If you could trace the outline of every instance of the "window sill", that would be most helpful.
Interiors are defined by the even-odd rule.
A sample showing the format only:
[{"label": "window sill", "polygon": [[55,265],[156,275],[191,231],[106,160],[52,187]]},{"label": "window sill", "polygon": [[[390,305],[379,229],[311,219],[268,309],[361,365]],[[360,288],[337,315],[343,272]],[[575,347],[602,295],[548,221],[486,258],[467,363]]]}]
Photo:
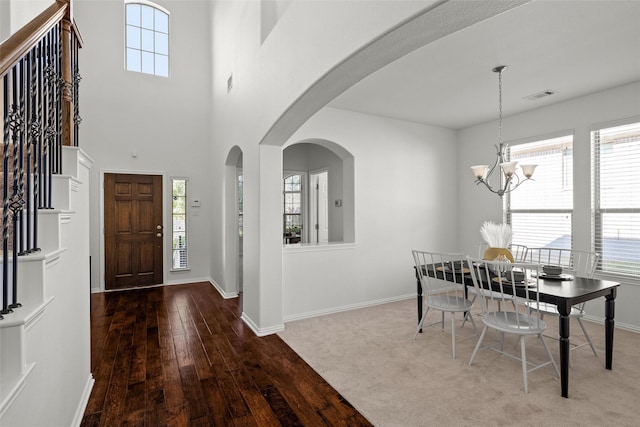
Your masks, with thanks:
[{"label": "window sill", "polygon": [[605,280],[619,282],[624,285],[640,286],[640,281],[638,280],[638,276],[627,275],[610,273],[597,272],[594,274],[594,278],[602,280]]},{"label": "window sill", "polygon": [[170,269],[171,274],[172,273],[187,272],[191,270],[191,269],[187,267],[188,268]]},{"label": "window sill", "polygon": [[325,251],[348,250],[356,248],[356,243],[335,242],[331,242],[327,243],[301,243],[295,244],[283,245],[283,253],[310,252]]}]

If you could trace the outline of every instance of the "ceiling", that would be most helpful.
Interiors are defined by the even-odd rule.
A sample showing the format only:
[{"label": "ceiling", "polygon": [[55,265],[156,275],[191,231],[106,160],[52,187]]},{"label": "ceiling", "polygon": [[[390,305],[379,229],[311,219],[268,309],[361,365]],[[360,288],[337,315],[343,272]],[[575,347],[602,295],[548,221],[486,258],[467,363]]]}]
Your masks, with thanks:
[{"label": "ceiling", "polygon": [[[503,73],[503,115],[508,116],[640,80],[640,1],[580,0],[536,0],[452,34],[425,46],[371,74],[332,101],[328,106],[415,122],[458,129],[496,119],[498,115],[498,79],[492,68],[498,65],[509,66]],[[547,90],[556,91],[554,95],[527,101],[527,96]]]}]

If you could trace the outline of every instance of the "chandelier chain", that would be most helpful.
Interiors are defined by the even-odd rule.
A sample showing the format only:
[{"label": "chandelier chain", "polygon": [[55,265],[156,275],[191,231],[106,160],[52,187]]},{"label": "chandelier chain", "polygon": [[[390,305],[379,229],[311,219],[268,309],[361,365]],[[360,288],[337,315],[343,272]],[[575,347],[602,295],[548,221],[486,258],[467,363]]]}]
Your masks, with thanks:
[{"label": "chandelier chain", "polygon": [[499,90],[499,138],[498,143],[499,141],[499,146],[501,149],[503,140],[502,137],[502,70],[498,70]]}]

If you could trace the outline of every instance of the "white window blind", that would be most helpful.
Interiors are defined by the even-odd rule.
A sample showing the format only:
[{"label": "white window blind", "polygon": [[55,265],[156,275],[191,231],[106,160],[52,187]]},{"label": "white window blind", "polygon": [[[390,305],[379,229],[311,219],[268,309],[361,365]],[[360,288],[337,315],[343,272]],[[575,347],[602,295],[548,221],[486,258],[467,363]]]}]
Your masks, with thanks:
[{"label": "white window blind", "polygon": [[640,275],[640,123],[598,129],[591,133],[592,140],[594,173],[593,198],[594,244],[595,250],[601,254],[601,262],[597,270],[602,272],[625,275]]},{"label": "white window blind", "polygon": [[573,135],[559,137],[521,144],[509,148],[510,160],[525,164],[537,164],[533,179],[506,196],[505,219],[512,227],[513,235],[512,242],[530,247],[553,247],[570,249],[572,245],[573,181]]}]

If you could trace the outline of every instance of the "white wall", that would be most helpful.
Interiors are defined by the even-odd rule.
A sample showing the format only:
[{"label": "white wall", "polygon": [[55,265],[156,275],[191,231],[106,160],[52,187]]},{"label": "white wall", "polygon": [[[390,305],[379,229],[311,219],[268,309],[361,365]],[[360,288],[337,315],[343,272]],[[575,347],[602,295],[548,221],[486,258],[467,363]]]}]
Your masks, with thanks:
[{"label": "white wall", "polygon": [[[209,2],[197,1],[156,1],[170,11],[170,78],[124,71],[124,3],[119,0],[98,1],[78,0],[75,6],[75,13],[85,44],[80,53],[82,81],[80,87],[81,100],[80,113],[83,118],[80,133],[82,147],[95,161],[91,178],[91,231],[92,289],[101,289],[104,283],[103,271],[102,212],[102,174],[106,172],[145,173],[161,174],[166,177],[164,191],[165,266],[164,283],[177,283],[208,279],[210,275],[209,264],[209,249],[210,217],[214,204],[208,190],[211,185],[210,171],[211,166],[209,128],[210,112],[210,39]],[[170,180],[171,176],[188,178],[188,199],[201,199],[201,208],[188,206],[189,254],[190,271],[169,272],[171,257],[171,217]],[[137,157],[131,156],[135,150]]]},{"label": "white wall", "polygon": [[[640,82],[611,89],[503,119],[503,135],[506,142],[547,135],[570,129],[574,135],[574,245],[576,249],[590,250],[591,217],[590,213],[591,193],[590,132],[594,125],[640,115]],[[497,122],[490,122],[459,131],[460,155],[458,161],[458,197],[460,220],[458,226],[460,231],[459,247],[466,253],[477,253],[477,244],[482,241],[479,231],[482,222],[489,220],[502,222],[502,204],[497,196],[475,185],[469,166],[482,163],[491,164],[496,136]],[[640,330],[640,313],[637,309],[637,303],[640,299],[640,278],[636,277],[624,282],[619,290],[616,302],[616,324]],[[587,311],[589,315],[604,319],[604,299],[588,303]]]},{"label": "white wall", "polygon": [[21,28],[37,16],[54,2],[54,0],[0,0],[0,41],[4,40]]},{"label": "white wall", "polygon": [[354,156],[355,186],[355,244],[305,248],[289,247],[283,249],[283,307],[285,320],[398,299],[415,295],[415,278],[413,274],[411,248],[455,250],[458,242],[457,227],[458,219],[456,189],[457,185],[456,160],[457,156],[456,133],[451,130],[378,117],[331,108],[325,108],[314,116],[291,137],[290,142],[315,138],[332,141],[340,145]]}]

